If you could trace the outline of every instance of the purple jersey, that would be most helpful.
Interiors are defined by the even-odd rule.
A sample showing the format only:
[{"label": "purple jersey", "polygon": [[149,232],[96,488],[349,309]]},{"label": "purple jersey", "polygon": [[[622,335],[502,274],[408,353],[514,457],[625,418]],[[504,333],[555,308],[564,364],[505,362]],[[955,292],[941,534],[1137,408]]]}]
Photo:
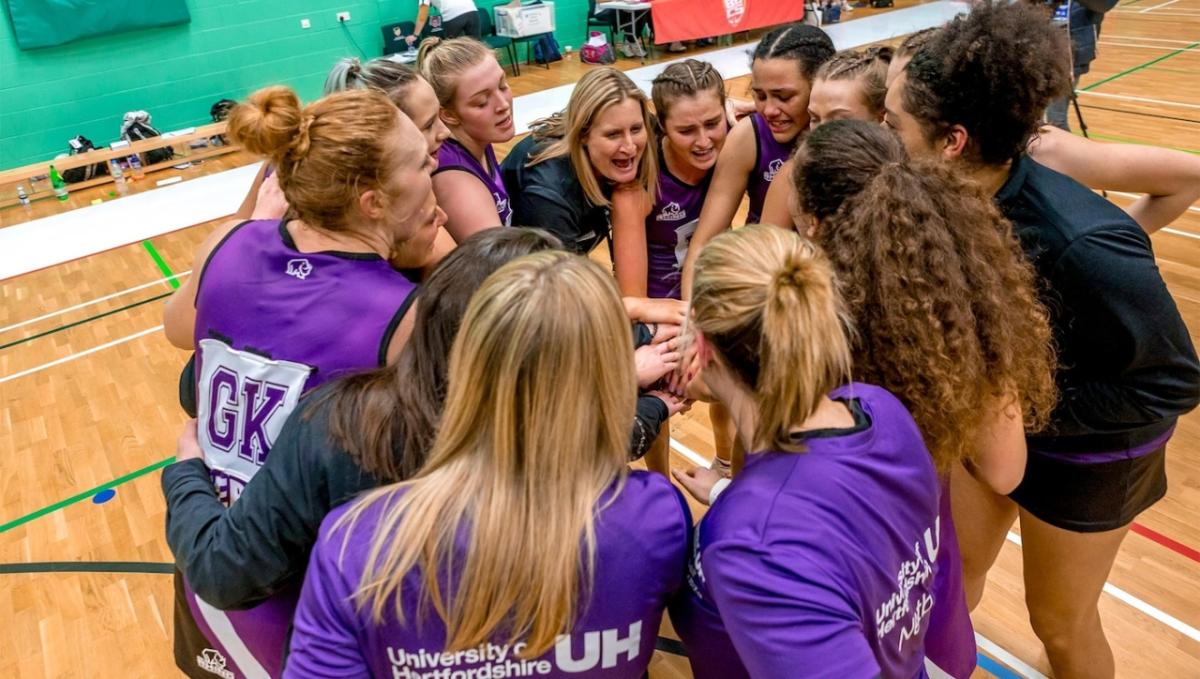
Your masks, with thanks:
[{"label": "purple jersey", "polygon": [[[946,596],[937,589],[943,538],[952,534],[939,520],[939,482],[928,452],[912,418],[896,398],[879,387],[851,383],[830,395],[858,408],[854,430],[811,432],[803,439],[808,450],[801,453],[767,451],[748,456],[743,470],[698,524],[687,589],[672,607],[672,620],[686,646],[697,678],[825,676],[926,677],[926,638],[932,611],[950,601],[964,606],[961,590]],[[940,631],[974,651],[970,628]]]},{"label": "purple jersey", "polygon": [[454,170],[466,172],[476,177],[492,195],[498,216],[502,226],[511,226],[512,214],[508,194],[501,176],[499,167],[492,144],[488,144],[484,151],[487,168],[483,167],[480,163],[463,145],[453,138],[448,138],[438,150],[438,166],[434,174]]},{"label": "purple jersey", "polygon": [[[303,393],[340,375],[383,365],[391,336],[413,298],[416,287],[376,254],[325,251],[308,253],[298,251],[283,221],[261,220],[239,224],[213,251],[201,271],[197,289],[195,334],[198,407],[198,438],[221,501],[232,504],[266,459],[274,440]],[[213,646],[195,651],[196,661],[203,667],[219,667],[238,676],[278,676],[288,624],[298,593],[288,591],[250,610],[222,612],[200,601],[188,588],[186,597],[193,619]]]},{"label": "purple jersey", "polygon": [[691,185],[671,174],[661,153],[658,195],[651,212],[646,218],[647,266],[648,274],[647,293],[650,298],[681,298],[681,272],[690,242],[695,231],[712,176],[711,170],[699,184]]},{"label": "purple jersey", "polygon": [[[432,679],[439,677],[593,677],[636,679],[643,676],[653,653],[662,614],[668,600],[682,587],[691,519],[682,497],[663,476],[634,470],[615,499],[599,501],[595,522],[596,549],[591,599],[581,602],[579,618],[569,634],[561,636],[553,648],[540,657],[524,659],[516,656],[522,645],[490,640],[477,647],[445,654],[445,626],[432,610],[426,619],[415,620],[423,574],[417,568],[409,572],[400,590],[407,616],[404,624],[396,620],[389,602],[384,622],[376,624],[368,611],[357,611],[351,597],[360,583],[374,530],[386,503],[371,506],[353,527],[333,527],[349,506],[334,510],[325,520],[310,562],[296,615],[285,677],[374,677]],[[452,558],[461,565],[466,559],[466,540],[462,540]]]},{"label": "purple jersey", "polygon": [[746,224],[755,224],[759,223],[769,187],[776,175],[791,155],[794,145],[780,143],[772,136],[768,122],[756,111],[750,115],[756,139],[756,162],[748,180],[747,190],[750,200],[749,211]]}]

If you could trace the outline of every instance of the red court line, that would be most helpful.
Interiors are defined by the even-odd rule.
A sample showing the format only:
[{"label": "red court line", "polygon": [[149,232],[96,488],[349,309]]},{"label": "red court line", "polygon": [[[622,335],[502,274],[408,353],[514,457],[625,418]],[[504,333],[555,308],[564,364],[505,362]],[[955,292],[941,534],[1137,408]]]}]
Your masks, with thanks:
[{"label": "red court line", "polygon": [[1134,523],[1131,527],[1132,532],[1142,536],[1159,544],[1200,564],[1200,551],[1190,547],[1140,524]]}]

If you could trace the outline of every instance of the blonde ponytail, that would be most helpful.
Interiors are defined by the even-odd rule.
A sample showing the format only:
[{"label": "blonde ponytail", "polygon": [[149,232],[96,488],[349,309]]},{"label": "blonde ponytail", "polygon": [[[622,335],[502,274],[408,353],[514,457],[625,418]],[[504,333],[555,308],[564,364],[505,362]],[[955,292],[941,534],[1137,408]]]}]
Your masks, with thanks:
[{"label": "blonde ponytail", "polygon": [[697,260],[692,298],[692,321],[717,350],[724,362],[753,393],[759,413],[754,446],[784,450],[798,450],[789,432],[811,416],[826,395],[849,378],[851,362],[846,317],[830,263],[816,247],[793,232],[758,224],[728,232],[708,243]]}]

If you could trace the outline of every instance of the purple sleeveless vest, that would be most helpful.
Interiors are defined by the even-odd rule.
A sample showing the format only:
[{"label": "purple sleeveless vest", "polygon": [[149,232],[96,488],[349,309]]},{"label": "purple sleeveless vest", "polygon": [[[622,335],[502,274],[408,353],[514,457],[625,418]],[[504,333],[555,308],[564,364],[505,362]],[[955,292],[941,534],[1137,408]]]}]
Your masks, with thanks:
[{"label": "purple sleeveless vest", "polygon": [[[209,257],[198,279],[195,331],[199,439],[220,500],[230,505],[264,462],[276,437],[303,393],[338,376],[383,365],[390,337],[414,298],[415,285],[393,269],[387,261],[375,254],[334,252],[299,253],[283,222],[276,220],[246,221],[230,232]],[[233,676],[280,675],[285,639],[298,591],[286,591],[250,610],[221,612],[198,599],[185,584],[188,612],[211,645],[190,654],[202,668],[233,672]]]},{"label": "purple sleeveless vest", "polygon": [[756,162],[747,185],[747,192],[750,198],[750,204],[746,224],[759,224],[767,193],[771,183],[782,166],[789,158],[793,149],[792,145],[780,144],[772,135],[768,124],[760,114],[756,112],[751,114],[751,119],[756,138]]},{"label": "purple sleeveless vest", "polygon": [[669,172],[664,157],[660,151],[660,172],[658,195],[651,212],[646,219],[646,235],[648,251],[648,270],[647,293],[650,298],[681,298],[681,269],[691,240],[696,228],[712,176],[712,171],[697,185],[688,184]]},{"label": "purple sleeveless vest", "polygon": [[478,178],[492,195],[502,226],[511,226],[512,212],[507,191],[503,182],[493,146],[489,144],[485,149],[486,169],[461,143],[450,137],[443,144],[438,152],[438,166],[434,174],[452,170],[457,170],[467,172]]}]

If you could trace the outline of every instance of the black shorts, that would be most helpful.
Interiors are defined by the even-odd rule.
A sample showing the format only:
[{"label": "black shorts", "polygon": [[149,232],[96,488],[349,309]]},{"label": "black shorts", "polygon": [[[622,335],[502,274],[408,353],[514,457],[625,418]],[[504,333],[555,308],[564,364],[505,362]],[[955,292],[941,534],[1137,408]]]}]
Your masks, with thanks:
[{"label": "black shorts", "polygon": [[481,29],[478,11],[468,12],[443,23],[443,36],[447,39],[466,36],[477,39],[481,39]]},{"label": "black shorts", "polygon": [[1100,532],[1120,528],[1132,522],[1140,513],[1154,504],[1166,494],[1165,445],[1149,453],[1132,458],[1098,463],[1080,463],[1068,461],[1062,457],[1030,451],[1024,479],[1009,496],[1023,509],[1050,525],[1075,532]]}]

